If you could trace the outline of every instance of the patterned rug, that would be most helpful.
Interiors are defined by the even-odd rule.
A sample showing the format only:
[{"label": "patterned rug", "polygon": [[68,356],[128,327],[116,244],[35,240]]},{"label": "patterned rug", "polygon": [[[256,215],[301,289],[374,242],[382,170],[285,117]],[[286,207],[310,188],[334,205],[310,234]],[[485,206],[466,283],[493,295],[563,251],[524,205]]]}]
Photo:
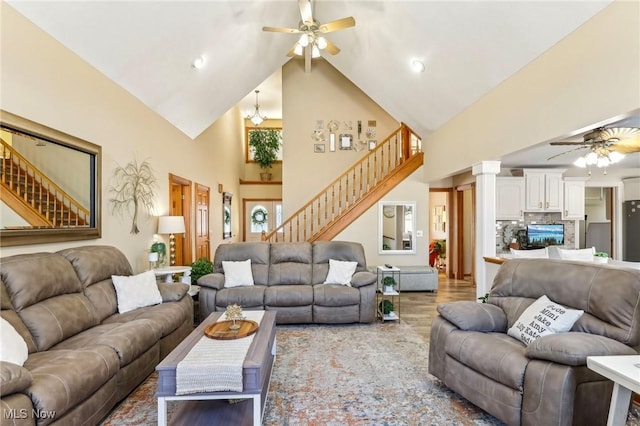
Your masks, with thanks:
[{"label": "patterned rug", "polygon": [[[302,325],[277,327],[277,358],[274,367],[263,420],[264,425],[445,425],[502,425],[502,423],[449,390],[436,378],[428,374],[428,345],[404,322],[363,325]],[[155,372],[112,412],[102,425],[157,425],[155,393],[157,378]],[[626,426],[639,426],[638,417],[633,417]],[[169,402],[169,416],[180,402]]]}]

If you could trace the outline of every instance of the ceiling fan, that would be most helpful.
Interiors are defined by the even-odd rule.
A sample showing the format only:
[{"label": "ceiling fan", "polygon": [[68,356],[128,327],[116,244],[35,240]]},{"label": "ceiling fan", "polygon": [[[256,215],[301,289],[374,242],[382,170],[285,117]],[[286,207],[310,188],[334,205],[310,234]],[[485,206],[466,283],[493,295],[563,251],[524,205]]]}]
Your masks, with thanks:
[{"label": "ceiling fan", "polygon": [[304,55],[306,60],[310,63],[310,58],[315,58],[320,56],[323,50],[333,55],[337,54],[341,51],[336,45],[323,36],[328,33],[356,26],[354,17],[348,17],[332,21],[326,24],[322,24],[315,20],[312,13],[312,0],[298,0],[301,18],[297,28],[288,28],[267,26],[263,27],[263,31],[296,34],[300,35],[299,39],[288,53],[288,57],[296,55],[300,56]]},{"label": "ceiling fan", "polygon": [[609,128],[603,127],[598,127],[587,133],[583,137],[583,141],[561,141],[551,142],[550,145],[555,146],[561,145],[578,147],[561,153],[548,158],[550,160],[556,157],[578,150],[585,149],[589,149],[596,154],[608,154],[615,152],[622,154],[626,154],[640,152],[640,128],[630,127],[613,127]]}]

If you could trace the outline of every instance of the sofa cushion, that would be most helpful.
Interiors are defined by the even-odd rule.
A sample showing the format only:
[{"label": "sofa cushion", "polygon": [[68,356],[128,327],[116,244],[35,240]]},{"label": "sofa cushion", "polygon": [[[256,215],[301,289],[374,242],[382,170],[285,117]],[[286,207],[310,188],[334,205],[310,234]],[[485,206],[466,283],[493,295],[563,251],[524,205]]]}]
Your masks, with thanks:
[{"label": "sofa cushion", "polygon": [[332,284],[321,284],[313,286],[313,295],[314,305],[318,306],[333,307],[356,305],[360,304],[360,291],[355,288],[348,286]]},{"label": "sofa cushion", "polygon": [[26,342],[10,323],[0,316],[0,361],[10,362],[22,366],[28,357],[28,350]]},{"label": "sofa cushion", "polygon": [[251,266],[251,258],[244,261],[221,261],[223,267],[225,279],[224,286],[226,288],[230,288],[242,286],[253,286],[254,283]]},{"label": "sofa cushion", "polygon": [[270,244],[265,242],[240,242],[242,243],[222,244],[217,247],[214,258],[214,272],[223,273],[222,261],[243,261],[251,258],[251,265],[254,284],[261,285],[267,285],[269,276],[270,250]]},{"label": "sofa cushion", "polygon": [[188,284],[180,283],[170,283],[158,282],[157,286],[160,292],[162,299],[162,303],[174,302],[182,299],[189,290],[190,286]]},{"label": "sofa cushion", "polygon": [[461,363],[504,385],[522,392],[525,370],[529,360],[525,355],[525,345],[503,333],[485,333],[462,331],[454,331],[447,338],[445,348],[446,353]]},{"label": "sofa cushion", "polygon": [[264,295],[266,286],[258,285],[253,286],[230,288],[225,288],[216,292],[216,307],[225,307],[236,303],[244,308],[264,307]]},{"label": "sofa cushion", "polygon": [[303,284],[307,285],[311,284],[312,276],[312,247],[310,243],[306,242],[300,242],[296,243],[283,243],[271,244],[271,264],[269,270],[269,285],[288,285]]},{"label": "sofa cushion", "polygon": [[150,270],[133,276],[112,276],[113,284],[116,290],[118,305],[118,313],[124,313],[139,308],[158,304],[162,303],[162,297],[157,285],[154,271]]},{"label": "sofa cushion", "polygon": [[587,356],[637,355],[637,352],[628,346],[612,339],[597,335],[585,333],[571,332],[561,334],[550,335],[539,338],[527,347],[525,354],[528,358],[535,359],[546,360],[561,364],[574,366],[585,365]]},{"label": "sofa cushion", "polygon": [[82,286],[72,266],[63,256],[53,253],[36,253],[6,257],[0,260],[0,273],[13,307],[20,317],[32,336],[38,350],[42,351],[67,338],[98,323],[92,304],[82,292]]},{"label": "sofa cushion", "polygon": [[272,307],[285,307],[310,305],[314,303],[314,298],[312,286],[298,285],[279,285],[275,286],[271,286],[265,289],[264,300],[264,305]]},{"label": "sofa cushion", "polygon": [[138,358],[159,341],[161,337],[161,333],[160,326],[152,321],[147,319],[137,319],[133,321],[125,323],[116,323],[100,325],[84,331],[66,340],[51,348],[50,350],[75,350],[82,349],[98,345],[104,345],[112,348],[118,355],[121,367],[125,366]]},{"label": "sofa cushion", "polygon": [[507,326],[506,316],[502,310],[494,305],[469,301],[455,301],[457,302],[442,303],[437,306],[437,310],[439,314],[460,329],[467,331],[494,332],[506,332]]},{"label": "sofa cushion", "polygon": [[34,379],[25,392],[31,399],[36,410],[52,411],[56,412],[56,418],[62,418],[65,413],[76,406],[97,390],[118,372],[120,364],[116,353],[112,348],[102,345],[97,345],[93,347],[76,350],[63,350],[47,351],[31,354],[25,365]]},{"label": "sofa cushion", "polygon": [[520,316],[513,326],[506,331],[508,335],[517,339],[528,345],[539,338],[550,334],[566,332],[570,330],[578,319],[583,315],[584,311],[567,308],[550,300],[546,295],[543,295],[526,309]]},{"label": "sofa cushion", "polygon": [[0,361],[0,396],[8,395],[15,392],[23,392],[32,382],[32,375],[26,368],[11,362]]},{"label": "sofa cushion", "polygon": [[357,262],[342,261],[331,259],[329,261],[329,268],[327,276],[323,284],[333,284],[346,285],[350,286],[353,275],[357,266]]},{"label": "sofa cushion", "polygon": [[593,261],[593,257],[595,253],[595,247],[584,249],[567,249],[557,248],[559,258],[567,260],[589,261]]},{"label": "sofa cushion", "polygon": [[344,261],[356,261],[358,264],[356,268],[356,272],[367,271],[366,261],[363,246],[359,243],[343,241],[315,241],[312,246],[313,261],[312,280],[312,284],[320,284],[325,281],[329,270],[329,259]]}]

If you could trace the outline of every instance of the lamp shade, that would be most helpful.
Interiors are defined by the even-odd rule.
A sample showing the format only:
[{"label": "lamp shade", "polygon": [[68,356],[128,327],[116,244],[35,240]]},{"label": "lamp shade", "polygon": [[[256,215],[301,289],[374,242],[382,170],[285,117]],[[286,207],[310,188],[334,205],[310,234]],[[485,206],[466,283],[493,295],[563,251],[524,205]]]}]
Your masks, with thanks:
[{"label": "lamp shade", "polygon": [[158,234],[178,234],[185,233],[185,225],[183,216],[160,216],[158,224]]}]

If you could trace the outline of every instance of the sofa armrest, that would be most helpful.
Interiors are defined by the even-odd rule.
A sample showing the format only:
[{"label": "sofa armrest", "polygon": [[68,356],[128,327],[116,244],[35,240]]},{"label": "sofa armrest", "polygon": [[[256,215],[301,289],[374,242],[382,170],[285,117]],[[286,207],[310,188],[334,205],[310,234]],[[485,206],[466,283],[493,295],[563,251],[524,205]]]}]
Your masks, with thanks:
[{"label": "sofa armrest", "polygon": [[507,328],[507,320],[506,315],[502,309],[495,305],[484,303],[480,303],[469,301],[458,301],[456,302],[442,303],[437,306],[438,313],[444,318],[462,330],[468,331],[489,332],[506,332]]},{"label": "sofa armrest", "polygon": [[189,289],[189,285],[181,283],[158,283],[158,288],[162,297],[162,303],[173,302],[178,301],[182,299]]},{"label": "sofa armrest", "polygon": [[198,285],[202,287],[207,287],[219,290],[223,289],[225,280],[224,274],[220,273],[216,273],[214,272],[200,277],[197,281]]},{"label": "sofa armrest", "polygon": [[0,396],[10,395],[10,394],[26,390],[31,384],[33,379],[31,373],[25,368],[19,365],[5,361],[0,361]]},{"label": "sofa armrest", "polygon": [[366,271],[361,271],[353,274],[351,281],[351,286],[356,288],[375,283],[377,278],[376,274]]},{"label": "sofa armrest", "polygon": [[618,341],[603,336],[579,332],[567,332],[565,333],[558,333],[541,337],[530,344],[525,351],[525,356],[531,359],[540,359],[571,366],[577,366],[586,365],[587,356],[633,355],[638,354],[635,350],[628,346]]}]

